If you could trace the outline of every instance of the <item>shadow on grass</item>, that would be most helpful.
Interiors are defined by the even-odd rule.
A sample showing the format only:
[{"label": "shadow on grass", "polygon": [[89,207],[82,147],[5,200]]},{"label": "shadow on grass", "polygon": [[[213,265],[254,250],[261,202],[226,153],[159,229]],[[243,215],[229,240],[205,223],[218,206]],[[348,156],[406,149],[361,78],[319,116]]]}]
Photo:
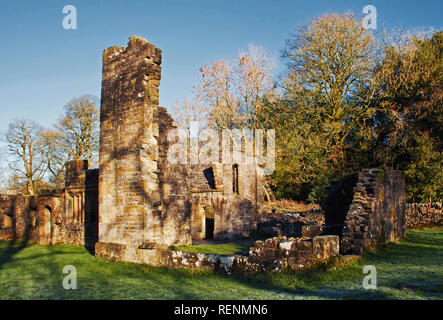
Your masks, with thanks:
[{"label": "shadow on grass", "polygon": [[[409,231],[405,240],[399,243],[391,243],[382,246],[375,252],[365,252],[362,258],[359,262],[333,270],[324,268],[307,270],[291,273],[285,273],[277,275],[260,275],[234,276],[235,281],[258,289],[294,295],[309,296],[321,299],[395,299],[410,295],[441,300],[443,287],[443,271],[442,267],[443,257],[443,229],[439,228],[433,230]],[[382,273],[378,273],[379,279],[379,290],[365,290],[362,285],[363,275],[362,270],[364,265],[375,265]]]},{"label": "shadow on grass", "polygon": [[[20,241],[19,241],[15,239],[8,242],[7,243],[7,247],[4,249],[0,247],[0,271],[2,268],[2,266],[12,260],[14,256],[24,249],[29,245],[28,239],[24,239]],[[4,243],[7,241],[1,241]]]},{"label": "shadow on grass", "polygon": [[[290,273],[268,275],[262,274],[247,275],[235,274],[229,276],[209,271],[160,268],[121,262],[113,262],[91,256],[84,248],[60,245],[51,247],[35,246],[27,248],[21,244],[0,244],[0,267],[5,274],[0,283],[0,298],[39,299],[271,299],[367,299],[425,298],[440,299],[443,287],[441,262],[443,242],[443,230],[438,231],[410,231],[403,242],[389,244],[380,248],[377,252],[366,252],[360,261],[347,265],[338,265],[335,270],[326,268]],[[363,290],[362,285],[362,266],[370,264],[377,266],[379,290]],[[63,267],[68,264],[76,266],[78,274],[78,290],[65,290],[62,285],[62,280],[66,275],[62,273]],[[420,269],[422,265],[426,267],[425,272]]]}]

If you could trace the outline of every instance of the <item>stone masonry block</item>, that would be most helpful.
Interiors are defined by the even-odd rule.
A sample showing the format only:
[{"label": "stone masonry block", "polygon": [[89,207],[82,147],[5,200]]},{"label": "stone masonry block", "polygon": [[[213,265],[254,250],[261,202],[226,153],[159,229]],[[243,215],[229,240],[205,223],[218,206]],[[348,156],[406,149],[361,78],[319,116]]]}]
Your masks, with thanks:
[{"label": "stone masonry block", "polygon": [[326,259],[330,257],[339,255],[339,236],[333,235],[327,235],[325,236],[318,236],[313,238],[313,252],[314,256],[318,259]]}]

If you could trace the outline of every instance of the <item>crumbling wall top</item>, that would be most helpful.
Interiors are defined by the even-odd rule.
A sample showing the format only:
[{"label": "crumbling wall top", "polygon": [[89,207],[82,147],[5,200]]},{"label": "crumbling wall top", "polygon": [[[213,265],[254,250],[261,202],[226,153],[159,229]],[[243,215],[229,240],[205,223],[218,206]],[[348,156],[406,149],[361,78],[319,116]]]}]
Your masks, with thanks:
[{"label": "crumbling wall top", "polygon": [[[128,54],[130,55],[134,54],[138,56],[143,56],[147,61],[160,65],[162,60],[162,51],[154,45],[148,42],[148,40],[139,36],[130,36],[127,47],[121,46],[113,46],[108,48],[103,51],[103,64],[104,66],[113,62],[120,61],[119,56]],[[122,61],[125,62],[125,60]]]}]

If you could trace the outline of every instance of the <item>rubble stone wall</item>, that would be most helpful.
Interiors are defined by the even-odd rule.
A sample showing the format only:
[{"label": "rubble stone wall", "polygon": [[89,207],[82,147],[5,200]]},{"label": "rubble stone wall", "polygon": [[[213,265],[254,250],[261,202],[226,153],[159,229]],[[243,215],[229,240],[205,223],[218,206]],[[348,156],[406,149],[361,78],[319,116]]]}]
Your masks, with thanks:
[{"label": "rubble stone wall", "polygon": [[170,250],[162,248],[146,249],[130,248],[126,246],[116,244],[97,250],[99,256],[108,259],[117,261],[121,260],[147,264],[152,266],[178,268],[204,269],[219,270],[224,272],[255,273],[263,273],[280,272],[286,270],[300,270],[314,265],[320,262],[339,255],[339,237],[334,235],[329,236],[319,236],[312,238],[292,238],[288,239],[285,237],[268,239],[265,241],[258,241],[254,246],[250,248],[249,255],[225,255],[196,253],[192,252]]},{"label": "rubble stone wall", "polygon": [[13,227],[14,229],[13,220],[14,214],[15,196],[0,196],[0,240],[12,240],[14,233]]},{"label": "rubble stone wall", "polygon": [[[258,215],[261,210],[264,197],[263,193],[260,189],[263,183],[263,175],[259,168],[252,164],[238,164],[236,169],[238,173],[238,192],[234,192],[233,184],[234,166],[227,164],[214,164],[210,165],[187,165],[191,195],[192,220],[191,224],[192,228],[193,239],[202,239],[205,237],[204,230],[204,221],[205,207],[210,206],[214,211],[214,239],[221,240],[250,237],[256,229]],[[205,184],[205,175],[210,177]]]},{"label": "rubble stone wall", "polygon": [[323,205],[325,209],[326,222],[342,226],[339,233],[341,237],[340,251],[344,254],[361,254],[365,248],[374,247],[381,243],[399,240],[404,236],[405,228],[405,183],[403,175],[398,171],[388,168],[382,169],[367,169],[360,172],[356,178],[349,176],[345,177],[342,181],[332,186],[329,196]]},{"label": "rubble stone wall", "polygon": [[297,237],[312,236],[311,233],[314,229],[318,230],[317,235],[321,234],[320,230],[324,230],[325,219],[324,218],[324,213],[322,209],[313,209],[305,212],[293,213],[267,213],[259,216],[256,225],[256,234],[258,238],[275,237],[279,237],[283,236],[290,237]]},{"label": "rubble stone wall", "polygon": [[406,204],[406,228],[429,227],[435,226],[439,226],[443,225],[443,208],[442,203],[414,203],[412,204]]}]

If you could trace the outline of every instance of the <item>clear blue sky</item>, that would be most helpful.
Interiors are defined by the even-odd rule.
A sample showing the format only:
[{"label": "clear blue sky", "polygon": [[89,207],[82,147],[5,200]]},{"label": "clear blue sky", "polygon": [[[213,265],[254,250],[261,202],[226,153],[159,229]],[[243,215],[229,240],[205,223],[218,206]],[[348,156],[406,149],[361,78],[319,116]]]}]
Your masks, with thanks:
[{"label": "clear blue sky", "polygon": [[[285,40],[294,27],[324,13],[350,11],[362,15],[362,8],[369,4],[375,5],[378,12],[378,29],[399,26],[410,28],[432,26],[440,30],[442,26],[443,0],[402,1],[398,0],[373,1],[299,0],[252,0],[218,1],[206,0],[104,1],[94,0],[76,1],[72,0],[60,1],[1,1],[0,3],[0,42],[2,47],[0,51],[0,132],[6,131],[9,122],[16,118],[30,118],[48,127],[54,123],[62,112],[62,108],[71,98],[86,94],[100,95],[101,77],[101,57],[103,49],[113,45],[126,45],[129,35],[141,35],[163,50],[162,80],[160,90],[160,105],[170,108],[176,100],[189,96],[199,67],[204,64],[222,57],[231,58],[251,43],[259,44],[271,50],[277,58]],[[69,3],[77,7],[78,30],[63,30],[62,25],[63,16],[62,8]]]}]

